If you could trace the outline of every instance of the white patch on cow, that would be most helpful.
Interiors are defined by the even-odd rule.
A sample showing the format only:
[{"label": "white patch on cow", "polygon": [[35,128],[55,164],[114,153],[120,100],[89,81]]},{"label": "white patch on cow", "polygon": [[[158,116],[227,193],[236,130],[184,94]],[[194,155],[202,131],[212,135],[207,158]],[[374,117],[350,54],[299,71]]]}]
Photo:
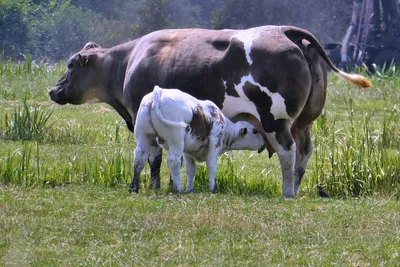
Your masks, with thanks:
[{"label": "white patch on cow", "polygon": [[250,102],[248,98],[245,94],[243,90],[244,85],[248,82],[254,85],[259,87],[261,91],[267,94],[271,99],[272,103],[271,107],[270,112],[274,117],[275,120],[282,119],[291,119],[286,110],[285,99],[278,93],[273,93],[269,91],[267,87],[261,85],[257,82],[256,82],[251,74],[242,77],[241,82],[237,85],[235,85],[235,88],[241,98],[244,98]]},{"label": "white patch on cow", "polygon": [[246,58],[249,64],[252,65],[253,61],[250,56],[252,46],[253,42],[258,36],[258,32],[254,29],[250,29],[248,30],[244,30],[239,32],[230,38],[235,38],[241,41],[244,45],[245,52]]},{"label": "white patch on cow", "polygon": [[225,115],[226,116],[231,119],[235,116],[240,113],[249,113],[251,114],[259,120],[260,120],[260,116],[257,111],[255,104],[249,100],[241,97],[235,97],[225,94],[225,99],[224,99],[222,111]]}]

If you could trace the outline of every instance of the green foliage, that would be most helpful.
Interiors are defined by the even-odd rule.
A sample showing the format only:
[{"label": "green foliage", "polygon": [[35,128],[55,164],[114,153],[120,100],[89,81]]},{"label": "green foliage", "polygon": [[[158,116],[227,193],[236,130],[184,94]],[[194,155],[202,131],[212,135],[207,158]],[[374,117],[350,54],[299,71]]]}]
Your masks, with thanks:
[{"label": "green foliage", "polygon": [[25,17],[24,11],[21,4],[21,1],[10,1],[0,0],[0,51],[3,51],[7,56],[15,58],[20,58],[20,52],[24,52],[26,50],[29,40],[29,36],[28,23],[29,23]]},{"label": "green foliage", "polygon": [[165,12],[167,0],[142,0],[140,5],[137,10],[137,15],[138,13],[140,23],[138,26],[137,31],[138,35],[142,35],[153,31],[165,28],[170,28],[173,26],[170,21],[169,17]]},{"label": "green foliage", "polygon": [[103,31],[104,21],[102,17],[90,11],[85,11],[70,4],[69,0],[51,1],[38,5],[36,11],[32,13],[31,30],[34,37],[31,44],[33,49],[32,53],[40,57],[44,57],[48,56],[53,59],[57,60],[64,59],[66,55],[69,55],[78,51],[89,41],[93,41],[101,43],[104,41],[102,35]]},{"label": "green foliage", "polygon": [[21,106],[15,108],[11,118],[6,114],[4,118],[5,124],[5,132],[4,137],[13,140],[37,141],[42,139],[45,133],[50,128],[51,124],[49,126],[49,120],[53,112],[54,111],[49,110],[45,110],[41,107],[35,104],[31,106],[28,104],[26,99],[24,99]]},{"label": "green foliage", "polygon": [[[269,24],[278,25],[286,24],[298,26],[308,29],[316,35],[322,43],[330,41],[340,41],[349,21],[352,1],[336,5],[332,5],[330,0],[312,1],[274,1],[258,0],[251,1],[237,0],[207,0],[203,1],[185,0],[135,0],[131,1],[115,0],[106,1],[76,0],[0,0],[0,51],[3,50],[6,57],[10,57],[16,60],[21,60],[23,54],[31,54],[35,60],[45,58],[51,61],[66,60],[68,56],[78,51],[89,41],[94,41],[104,47],[108,47],[134,39],[149,32],[166,28],[200,27],[217,29],[224,28],[245,28]],[[317,7],[320,12],[313,13],[312,19],[308,14],[309,10],[313,10]]]}]

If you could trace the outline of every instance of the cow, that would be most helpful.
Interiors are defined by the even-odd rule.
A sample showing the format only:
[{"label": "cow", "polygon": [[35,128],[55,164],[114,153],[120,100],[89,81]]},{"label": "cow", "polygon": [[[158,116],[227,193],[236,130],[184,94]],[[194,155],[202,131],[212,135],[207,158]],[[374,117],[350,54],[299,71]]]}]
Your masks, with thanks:
[{"label": "cow", "polygon": [[186,192],[193,192],[193,182],[197,170],[196,162],[206,162],[209,177],[211,193],[216,191],[216,177],[218,155],[231,150],[257,150],[262,151],[266,145],[266,141],[262,133],[258,132],[255,126],[246,121],[231,122],[214,103],[208,100],[199,100],[188,94],[176,89],[165,89],[155,86],[153,92],[148,94],[142,99],[137,115],[134,128],[134,133],[137,144],[134,154],[134,177],[130,187],[131,192],[139,192],[140,175],[151,152],[158,149],[158,145],[168,151],[167,163],[173,179],[174,190],[179,193],[182,191],[181,185],[180,168],[182,155],[185,163],[187,178]]},{"label": "cow", "polygon": [[[269,142],[268,146],[269,156],[277,152],[282,172],[282,196],[287,197],[296,197],[313,148],[311,137],[311,128],[314,121],[322,112],[326,98],[327,78],[327,66],[335,73],[359,87],[370,87],[370,82],[363,76],[344,72],[335,67],[329,59],[317,39],[309,32],[303,29],[291,26],[262,26],[243,30],[169,29],[152,32],[135,40],[109,48],[102,48],[91,42],[68,60],[68,69],[56,86],[49,93],[52,100],[60,104],[82,104],[92,98],[110,104],[126,121],[128,128],[132,131],[141,100],[156,85],[166,88],[177,88],[201,100],[209,100],[215,103],[228,118],[232,119],[239,114],[250,114],[261,123]],[[153,188],[159,188],[159,170],[161,162],[161,148],[149,157],[151,172],[151,183]]]}]

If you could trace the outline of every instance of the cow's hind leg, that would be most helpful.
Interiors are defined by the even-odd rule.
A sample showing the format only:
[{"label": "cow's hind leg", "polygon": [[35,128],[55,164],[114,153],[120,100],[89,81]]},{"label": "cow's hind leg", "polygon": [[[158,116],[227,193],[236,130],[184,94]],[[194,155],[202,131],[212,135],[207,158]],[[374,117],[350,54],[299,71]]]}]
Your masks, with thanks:
[{"label": "cow's hind leg", "polygon": [[294,173],[296,154],[296,146],[295,141],[291,133],[290,128],[290,123],[286,122],[283,125],[283,130],[274,132],[267,133],[267,137],[272,146],[277,153],[280,162],[283,180],[282,189],[282,193],[283,197],[294,197],[296,193],[295,194],[294,187]]},{"label": "cow's hind leg", "polygon": [[313,150],[313,147],[311,135],[311,125],[307,125],[306,127],[299,128],[295,125],[292,130],[293,135],[296,141],[296,147],[297,145],[296,153],[295,174],[294,189],[294,193],[297,194],[299,190],[308,162]]}]

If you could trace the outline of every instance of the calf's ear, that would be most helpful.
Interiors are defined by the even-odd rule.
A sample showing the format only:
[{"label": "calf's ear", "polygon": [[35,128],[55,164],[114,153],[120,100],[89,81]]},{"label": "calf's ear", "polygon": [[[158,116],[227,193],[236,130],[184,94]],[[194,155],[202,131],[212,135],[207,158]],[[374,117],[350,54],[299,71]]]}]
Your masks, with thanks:
[{"label": "calf's ear", "polygon": [[247,134],[247,128],[241,128],[240,131],[240,136],[243,137]]}]

